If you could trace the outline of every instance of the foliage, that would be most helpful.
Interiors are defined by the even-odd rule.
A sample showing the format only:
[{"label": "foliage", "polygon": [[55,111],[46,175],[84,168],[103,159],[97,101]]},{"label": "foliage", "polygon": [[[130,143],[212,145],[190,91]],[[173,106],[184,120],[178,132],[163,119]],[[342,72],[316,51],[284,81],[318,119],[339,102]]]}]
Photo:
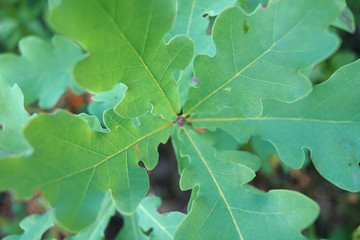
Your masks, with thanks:
[{"label": "foliage", "polygon": [[53,224],[53,216],[51,211],[48,212],[42,215],[32,215],[28,217],[21,221],[20,225],[21,227],[24,231],[24,233],[18,236],[14,235],[10,236],[8,236],[3,240],[15,240],[38,239],[40,240],[42,235],[44,231],[51,227]]},{"label": "foliage", "polygon": [[23,104],[23,95],[20,88],[16,84],[12,87],[2,78],[0,78],[0,122],[1,126],[0,137],[0,157],[4,157],[8,156],[25,154],[31,152],[31,148],[27,142],[23,135],[23,129],[30,118],[29,114],[25,110]]},{"label": "foliage", "polygon": [[37,37],[29,37],[22,39],[19,43],[19,49],[22,55],[21,57],[11,53],[0,54],[0,74],[11,84],[17,83],[23,91],[25,96],[25,104],[28,105],[33,103],[39,99],[39,106],[44,109],[49,109],[54,107],[60,97],[70,85],[74,85],[71,74],[71,69],[73,65],[82,55],[81,49],[71,41],[64,37],[60,36],[53,37],[51,44]]},{"label": "foliage", "polygon": [[[159,0],[91,0],[84,6],[83,0],[49,0],[49,17],[51,25],[58,34],[50,43],[38,37],[28,37],[21,40],[19,46],[21,56],[6,53],[0,56],[0,87],[0,190],[13,190],[18,199],[30,199],[36,191],[49,203],[46,214],[29,216],[21,224],[25,235],[34,232],[33,239],[38,238],[52,225],[71,235],[68,239],[100,239],[115,209],[123,215],[124,224],[116,239],[304,239],[303,231],[315,221],[319,213],[319,206],[308,197],[298,192],[287,190],[273,190],[265,192],[250,185],[262,163],[259,157],[245,149],[239,150],[237,145],[248,143],[252,136],[259,139],[257,150],[261,158],[270,152],[276,154],[285,167],[300,168],[305,164],[305,151],[311,151],[310,158],[321,175],[340,188],[353,192],[360,191],[359,95],[357,91],[360,87],[359,60],[338,69],[327,81],[314,86],[310,78],[312,69],[335,52],[341,43],[334,26],[349,32],[354,32],[354,18],[344,0],[231,1]],[[148,174],[157,164],[159,155],[157,149],[160,143],[166,143],[170,137],[177,156],[181,190],[192,190],[187,214],[175,212],[160,214],[156,211],[161,201],[154,197],[146,197],[150,186]],[[89,109],[90,115],[83,113],[76,115],[59,109],[51,113],[40,113],[31,118],[23,106],[23,92],[26,106],[39,100],[39,107],[46,110],[54,107],[68,87],[78,86],[95,95]],[[269,142],[270,146],[260,147],[262,140]]]},{"label": "foliage", "polygon": [[2,0],[0,3],[0,50],[15,51],[17,43],[21,38],[30,35],[36,35],[40,36],[44,38],[49,38],[51,34],[44,24],[40,18],[43,8],[46,4],[46,0]]}]

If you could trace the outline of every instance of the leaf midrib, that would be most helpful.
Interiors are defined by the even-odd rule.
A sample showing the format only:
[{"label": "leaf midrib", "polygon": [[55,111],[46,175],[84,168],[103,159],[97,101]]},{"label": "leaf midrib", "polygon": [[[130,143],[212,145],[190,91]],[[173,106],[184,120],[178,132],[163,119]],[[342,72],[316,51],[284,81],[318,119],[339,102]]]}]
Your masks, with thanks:
[{"label": "leaf midrib", "polygon": [[[94,172],[98,166],[106,162],[110,159],[114,157],[119,154],[145,139],[173,125],[173,122],[170,122],[153,131],[139,138],[120,150],[108,156],[103,155],[105,158],[97,163],[93,165],[77,171],[61,177],[45,183],[39,185],[36,187],[44,187],[61,181],[65,179],[84,172],[88,170],[93,169],[94,169]],[[98,153],[91,150],[80,145],[74,143],[67,140],[65,140],[66,141],[71,143],[76,146],[82,149],[84,149],[94,153],[99,154]],[[64,139],[60,138],[59,136],[53,135],[52,136],[60,139],[64,141]]]},{"label": "leaf midrib", "polygon": [[314,11],[314,6],[310,11],[306,13],[300,21],[299,21],[287,32],[284,35],[274,42],[272,44],[269,48],[256,58],[252,61],[246,66],[238,72],[232,77],[209,94],[188,110],[184,115],[187,116],[202,104],[208,99],[215,94],[225,87],[226,85],[230,83],[236,78],[258,61],[260,59],[273,49],[274,47],[294,30],[305,20],[308,15]]},{"label": "leaf midrib", "polygon": [[146,210],[147,209],[143,207],[141,203],[139,206],[139,210],[140,208],[153,222],[158,226],[159,226],[160,229],[168,235],[171,240],[172,238],[172,236],[162,224],[156,219],[151,215],[151,213]]},{"label": "leaf midrib", "polygon": [[172,105],[170,101],[152,72],[144,61],[143,59],[129,40],[122,31],[119,26],[115,21],[114,19],[106,10],[98,0],[92,0],[94,3],[98,5],[101,10],[107,18],[109,22],[113,25],[120,36],[125,42],[128,46],[133,52],[140,61],[141,63],[148,73],[150,77],[154,82],[161,93],[165,99],[170,108],[170,109],[175,117],[177,117],[177,113]]},{"label": "leaf midrib", "polygon": [[231,217],[235,227],[241,240],[245,240],[244,239],[237,223],[234,215],[232,211],[232,208],[228,202],[222,190],[213,173],[206,160],[199,149],[187,130],[183,127],[182,128],[195,150],[198,154],[202,162],[206,168],[209,173],[219,192],[221,198],[222,198]]},{"label": "leaf midrib", "polygon": [[294,117],[269,117],[249,118],[241,117],[227,118],[223,118],[219,117],[221,118],[206,118],[192,119],[188,119],[189,122],[226,122],[247,121],[280,121],[307,122],[320,123],[341,124],[355,124],[360,125],[360,122],[348,121],[340,120],[342,121],[331,120],[313,119]]}]

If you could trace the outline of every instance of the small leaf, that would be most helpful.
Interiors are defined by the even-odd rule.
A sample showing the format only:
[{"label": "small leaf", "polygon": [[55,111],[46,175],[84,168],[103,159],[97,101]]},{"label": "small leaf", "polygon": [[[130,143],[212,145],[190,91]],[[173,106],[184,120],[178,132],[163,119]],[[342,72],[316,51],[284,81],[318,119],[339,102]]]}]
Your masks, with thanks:
[{"label": "small leaf", "polygon": [[74,72],[76,81],[82,86],[94,92],[110,91],[117,83],[122,82],[127,86],[126,97],[114,110],[123,117],[137,117],[152,109],[153,114],[162,114],[163,118],[174,119],[180,110],[178,98],[178,86],[173,78],[172,71],[184,69],[192,59],[193,47],[191,40],[185,36],[174,37],[166,46],[163,40],[165,33],[170,30],[174,13],[174,6],[173,1],[165,0],[126,0],[122,1],[104,0],[94,0],[88,1],[85,9],[83,0],[63,0],[60,5],[52,9],[51,20],[56,29],[64,33],[79,42],[90,54],[76,66]]},{"label": "small leaf", "polygon": [[12,53],[7,53],[0,55],[0,74],[8,81],[10,85],[17,83],[24,93],[25,101],[25,105],[31,104],[39,99],[39,106],[44,109],[50,109],[56,104],[59,98],[65,91],[68,87],[74,84],[72,79],[71,72],[73,66],[83,55],[81,49],[74,43],[68,39],[60,36],[53,37],[51,43],[45,41],[38,37],[31,36],[22,39],[19,44],[19,49],[22,56],[18,56]]},{"label": "small leaf", "polygon": [[181,221],[184,219],[185,215],[179,212],[173,212],[161,214],[158,213],[157,210],[161,203],[160,198],[156,197],[146,197],[142,202],[137,209],[134,215],[130,216],[124,216],[125,220],[125,227],[120,233],[117,239],[136,239],[136,235],[142,237],[139,239],[159,239],[164,240],[169,239],[169,240],[173,239],[174,234],[178,227]]},{"label": "small leaf", "polygon": [[248,190],[242,186],[251,180],[255,175],[251,169],[235,161],[226,161],[216,158],[214,149],[206,145],[200,134],[186,126],[178,131],[178,137],[182,140],[181,155],[188,157],[188,163],[181,174],[180,185],[183,190],[193,189],[199,187],[197,194],[192,203],[191,210],[175,234],[175,239],[270,239],[306,239],[300,234],[301,230],[310,225],[318,215],[319,209],[315,202],[296,192],[281,190],[276,190],[263,194],[259,194],[252,190]]},{"label": "small leaf", "polygon": [[[195,58],[194,65],[195,76],[201,81],[201,85],[198,89],[190,88],[189,93],[190,98],[185,104],[184,109],[185,115],[194,114],[200,112],[216,112],[223,108],[239,108],[246,117],[259,117],[262,112],[261,99],[268,98],[286,102],[292,102],[307,95],[311,90],[311,82],[299,70],[309,67],[330,55],[339,46],[339,41],[335,34],[330,33],[327,29],[329,24],[336,18],[345,5],[344,1],[333,0],[305,1],[271,1],[266,9],[258,8],[250,15],[245,14],[239,7],[228,8],[219,15],[215,23],[213,36],[217,51],[214,57],[200,55]],[[247,28],[243,30],[246,23]]]},{"label": "small leaf", "polygon": [[23,130],[30,118],[29,114],[25,111],[23,104],[23,95],[20,89],[16,84],[11,87],[9,85],[4,79],[0,77],[0,158],[17,155],[25,155],[31,153],[32,150],[30,145],[27,142],[23,134]]},{"label": "small leaf", "polygon": [[24,231],[24,233],[20,235],[16,236],[17,235],[11,235],[4,238],[3,240],[40,240],[42,236],[45,232],[47,230],[54,225],[54,220],[53,213],[54,212],[50,211],[42,215],[35,214],[27,217],[23,220],[21,221],[20,226]]},{"label": "small leaf", "polygon": [[59,111],[51,115],[42,114],[30,122],[25,131],[25,135],[34,148],[34,152],[31,156],[22,158],[9,158],[0,160],[0,190],[15,189],[19,198],[30,198],[36,189],[42,191],[44,196],[56,210],[55,215],[60,224],[71,231],[79,231],[93,222],[106,192],[110,189],[115,205],[120,212],[129,214],[133,212],[147,193],[149,184],[146,170],[138,166],[138,161],[142,160],[148,169],[154,168],[158,160],[157,146],[168,139],[172,123],[161,119],[150,114],[145,115],[139,119],[140,126],[135,126],[132,119],[122,119],[111,110],[108,110],[105,115],[105,124],[110,129],[109,133],[94,131],[90,127],[87,121],[63,111]]},{"label": "small leaf", "polygon": [[239,112],[222,112],[215,116],[193,119],[193,123],[199,122],[198,127],[219,127],[238,137],[240,141],[247,142],[251,135],[259,136],[275,145],[282,161],[292,168],[300,168],[305,161],[304,148],[310,149],[313,163],[322,176],[341,188],[351,191],[360,191],[360,185],[360,106],[360,96],[358,92],[360,88],[360,60],[351,64],[341,68],[333,74],[329,80],[316,86],[311,94],[305,98],[297,102],[289,104],[268,100],[264,101],[264,112],[262,116],[256,119],[248,119]]}]

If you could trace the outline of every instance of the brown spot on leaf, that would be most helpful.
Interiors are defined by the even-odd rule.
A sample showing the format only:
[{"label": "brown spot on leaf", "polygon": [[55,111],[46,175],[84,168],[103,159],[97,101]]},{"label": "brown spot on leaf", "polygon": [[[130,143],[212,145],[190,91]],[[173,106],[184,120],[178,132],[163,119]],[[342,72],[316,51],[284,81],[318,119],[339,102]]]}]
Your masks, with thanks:
[{"label": "brown spot on leaf", "polygon": [[139,149],[137,144],[135,148],[136,152],[140,153],[139,152]]},{"label": "brown spot on leaf", "polygon": [[204,133],[206,132],[206,129],[204,128],[199,128],[193,127],[194,129],[195,130],[199,132]]}]

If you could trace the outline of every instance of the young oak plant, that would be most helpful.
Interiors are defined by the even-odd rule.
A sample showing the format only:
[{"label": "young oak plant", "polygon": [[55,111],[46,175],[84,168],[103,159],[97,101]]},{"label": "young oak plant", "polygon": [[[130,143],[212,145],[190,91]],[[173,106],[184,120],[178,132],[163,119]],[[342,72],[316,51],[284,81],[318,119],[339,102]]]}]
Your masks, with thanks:
[{"label": "young oak plant", "polygon": [[[258,7],[249,15],[231,1],[218,5],[212,1],[178,0],[176,16],[174,2],[167,0],[90,0],[86,4],[81,0],[49,1],[51,26],[57,31],[74,40],[88,52],[85,58],[75,65],[74,72],[75,81],[84,89],[97,93],[111,90],[120,83],[127,85],[125,95],[115,107],[105,111],[103,119],[106,129],[102,128],[96,117],[83,114],[75,115],[59,110],[51,114],[40,114],[29,122],[24,134],[34,151],[5,155],[0,161],[0,190],[15,190],[17,198],[31,198],[36,190],[40,190],[53,209],[57,225],[71,232],[90,231],[93,222],[103,216],[108,220],[110,214],[102,214],[103,204],[107,201],[125,216],[125,225],[117,239],[305,239],[301,232],[315,220],[319,211],[317,204],[300,193],[286,190],[274,190],[264,193],[246,184],[255,177],[259,159],[251,153],[238,151],[233,154],[226,154],[206,141],[206,135],[196,129],[205,127],[206,131],[221,129],[244,143],[252,136],[259,136],[274,144],[282,161],[290,167],[300,168],[304,162],[304,148],[309,149],[315,166],[324,177],[341,188],[351,191],[360,191],[359,100],[360,60],[338,70],[328,81],[313,88],[308,76],[309,69],[333,53],[339,45],[339,39],[329,28],[347,6],[343,0],[304,0],[270,1],[266,8]],[[172,213],[159,216],[155,209],[159,204],[157,198],[145,198],[149,188],[149,182],[146,170],[138,165],[141,160],[149,171],[156,166],[158,157],[157,146],[167,141],[170,136],[178,158],[181,190],[192,190],[188,214]],[[218,13],[212,31],[212,37],[197,35],[197,29],[207,30],[209,21],[201,21],[200,17]],[[190,88],[187,97],[180,88],[193,72],[201,85],[197,88]],[[21,92],[14,92],[15,98],[21,99]],[[165,34],[170,41],[164,43]],[[79,233],[84,239],[89,235]]]}]

